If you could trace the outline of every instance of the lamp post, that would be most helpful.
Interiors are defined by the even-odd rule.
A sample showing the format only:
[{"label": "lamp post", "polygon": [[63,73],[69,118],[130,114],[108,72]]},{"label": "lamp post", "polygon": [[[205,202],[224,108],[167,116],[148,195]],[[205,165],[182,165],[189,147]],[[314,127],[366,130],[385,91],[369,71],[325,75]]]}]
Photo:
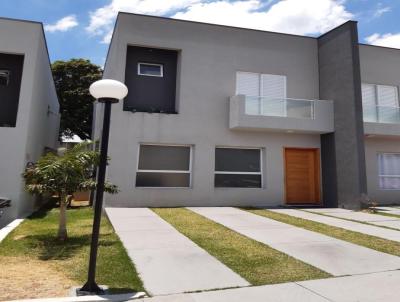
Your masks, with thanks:
[{"label": "lamp post", "polygon": [[111,112],[111,105],[122,99],[127,95],[128,91],[127,87],[123,83],[113,80],[105,79],[94,82],[89,89],[91,95],[98,100],[98,102],[104,103],[104,111],[102,135],[101,141],[100,158],[97,181],[95,206],[94,211],[94,216],[90,254],[88,274],[88,279],[82,288],[77,291],[78,295],[91,294],[100,294],[104,292],[96,283],[95,279],[98,244],[103,198],[105,177],[107,161],[108,144]]}]

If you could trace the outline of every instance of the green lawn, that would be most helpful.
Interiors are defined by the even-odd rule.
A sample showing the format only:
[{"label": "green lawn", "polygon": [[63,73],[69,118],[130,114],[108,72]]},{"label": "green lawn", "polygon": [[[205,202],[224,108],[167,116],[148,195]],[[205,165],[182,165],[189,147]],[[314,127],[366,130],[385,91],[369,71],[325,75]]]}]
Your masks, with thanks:
[{"label": "green lawn", "polygon": [[[36,290],[40,297],[40,287],[43,287],[43,296],[62,293],[61,288],[71,285],[79,286],[83,284],[87,276],[87,269],[93,217],[93,212],[91,208],[68,209],[67,214],[68,238],[66,242],[61,242],[56,239],[58,223],[58,209],[44,209],[34,214],[26,220],[5,239],[0,244],[0,262],[3,272],[7,270],[12,274],[17,283],[15,287],[18,287],[18,282],[32,286],[32,281],[28,278],[33,278],[36,269],[42,276],[36,276],[38,284]],[[97,267],[97,283],[109,286],[112,292],[143,291],[143,285],[121,242],[104,216],[102,220]],[[60,291],[56,292],[49,291],[52,275],[66,284],[59,284]],[[10,274],[0,274],[0,284],[7,284]],[[28,273],[16,268],[20,263],[24,263]],[[28,297],[26,293],[21,293],[21,297]]]},{"label": "green lawn", "polygon": [[263,209],[242,209],[249,212],[285,223],[290,224],[305,229],[316,232],[346,241],[382,252],[398,256],[400,256],[400,242],[388,240],[377,237],[356,232],[328,225],[321,223],[308,220],[270,211]]},{"label": "green lawn", "polygon": [[198,214],[183,208],[157,208],[152,210],[173,226],[180,232],[237,273],[253,285],[259,285],[330,277],[329,274],[314,267],[293,258],[270,247],[235,232]]}]

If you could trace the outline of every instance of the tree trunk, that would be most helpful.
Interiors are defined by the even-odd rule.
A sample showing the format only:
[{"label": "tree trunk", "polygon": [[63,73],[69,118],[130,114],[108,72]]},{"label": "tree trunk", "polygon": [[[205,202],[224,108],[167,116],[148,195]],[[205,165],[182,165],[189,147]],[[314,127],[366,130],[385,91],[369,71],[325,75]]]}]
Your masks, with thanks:
[{"label": "tree trunk", "polygon": [[69,196],[60,195],[60,209],[59,224],[58,235],[58,239],[64,241],[67,239],[66,217],[66,212],[68,201]]}]

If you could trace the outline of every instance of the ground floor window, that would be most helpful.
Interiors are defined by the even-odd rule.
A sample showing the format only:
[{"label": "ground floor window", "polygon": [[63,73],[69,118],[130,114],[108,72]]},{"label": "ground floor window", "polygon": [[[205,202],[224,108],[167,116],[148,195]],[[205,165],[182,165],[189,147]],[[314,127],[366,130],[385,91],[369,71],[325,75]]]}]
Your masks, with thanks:
[{"label": "ground floor window", "polygon": [[215,170],[214,181],[215,187],[230,187],[253,188],[262,188],[261,149],[251,148],[246,149],[244,148],[216,147],[215,152]]},{"label": "ground floor window", "polygon": [[173,145],[164,145],[140,144],[139,156],[136,180],[136,187],[173,187],[175,188],[186,187],[191,187],[191,166],[192,150],[191,146]]},{"label": "ground floor window", "polygon": [[379,189],[386,189],[391,190],[389,189],[400,190],[400,153],[378,153],[379,179]]}]

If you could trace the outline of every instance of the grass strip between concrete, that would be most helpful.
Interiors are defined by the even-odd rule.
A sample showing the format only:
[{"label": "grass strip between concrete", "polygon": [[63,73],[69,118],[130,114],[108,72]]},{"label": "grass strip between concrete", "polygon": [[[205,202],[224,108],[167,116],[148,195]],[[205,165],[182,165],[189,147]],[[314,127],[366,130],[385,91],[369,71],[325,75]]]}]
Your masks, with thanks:
[{"label": "grass strip between concrete", "polygon": [[317,222],[295,217],[280,213],[273,212],[265,209],[256,209],[242,208],[242,210],[285,223],[311,231],[317,232],[332,237],[349,242],[372,249],[397,256],[400,256],[400,242],[393,241],[369,235],[344,229]]},{"label": "grass strip between concrete", "polygon": [[[83,285],[86,279],[93,218],[93,210],[89,207],[73,209],[68,209],[67,216],[68,239],[64,242],[57,240],[57,232],[59,211],[57,208],[40,210],[28,218],[5,238],[0,244],[0,300],[45,297],[63,296],[68,295],[71,287]],[[108,220],[104,216],[101,225],[97,265],[97,282],[108,286],[113,294],[131,291],[144,291],[142,283],[127,253]]]},{"label": "grass strip between concrete", "polygon": [[259,285],[324,278],[331,277],[331,275],[321,270],[276,250],[266,245],[242,235],[189,210],[184,208],[154,208],[153,211],[170,224],[180,232],[249,282],[253,285]]}]

